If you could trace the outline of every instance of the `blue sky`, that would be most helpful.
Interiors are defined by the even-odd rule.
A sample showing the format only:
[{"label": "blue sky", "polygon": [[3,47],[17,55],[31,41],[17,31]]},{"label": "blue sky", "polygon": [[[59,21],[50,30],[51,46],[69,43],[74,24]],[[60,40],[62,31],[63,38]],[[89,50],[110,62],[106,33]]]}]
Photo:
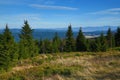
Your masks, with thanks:
[{"label": "blue sky", "polygon": [[4,28],[6,24],[8,24],[10,28],[20,28],[23,26],[24,20],[28,20],[29,23],[32,28],[60,28],[69,27],[67,26],[71,23],[73,27],[78,27],[83,26],[81,27],[94,26],[92,27],[99,26],[119,26],[120,24],[120,0],[0,0],[0,28]]}]

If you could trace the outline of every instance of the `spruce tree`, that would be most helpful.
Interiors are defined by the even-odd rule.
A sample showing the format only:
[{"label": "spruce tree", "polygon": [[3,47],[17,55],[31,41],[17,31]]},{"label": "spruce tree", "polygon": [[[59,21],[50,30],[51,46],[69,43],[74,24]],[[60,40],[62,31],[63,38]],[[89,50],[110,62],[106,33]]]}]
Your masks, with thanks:
[{"label": "spruce tree", "polygon": [[56,53],[60,51],[60,43],[61,41],[57,33],[56,32],[52,42],[53,46],[52,44],[53,48],[53,52]]},{"label": "spruce tree", "polygon": [[100,42],[100,51],[105,52],[107,49],[107,42],[105,37],[103,33],[102,32],[99,38]]},{"label": "spruce tree", "polygon": [[22,28],[21,33],[19,37],[20,37],[19,48],[19,58],[26,58],[36,56],[38,53],[38,47],[35,42],[35,40],[33,40],[32,32],[34,31],[30,28],[30,27],[27,21],[26,22],[25,20],[24,25]]},{"label": "spruce tree", "polygon": [[115,42],[114,37],[112,33],[111,28],[109,28],[107,32],[107,37],[106,35],[107,40],[107,44],[109,48],[110,48],[114,47],[115,43],[114,40]]},{"label": "spruce tree", "polygon": [[115,34],[115,45],[118,47],[120,47],[120,26],[119,28],[118,26],[117,31]]},{"label": "spruce tree", "polygon": [[96,52],[95,40],[90,40],[90,46],[89,47],[90,51],[95,52]]},{"label": "spruce tree", "polygon": [[[3,34],[0,34],[0,72],[4,70],[7,70],[9,68],[10,64],[10,57],[6,52],[6,50],[4,44],[5,43],[3,38]],[[8,63],[7,64],[7,62],[8,62]]]},{"label": "spruce tree", "polygon": [[65,39],[62,39],[60,42],[60,52],[62,52],[66,51],[65,48],[65,43],[66,43]]},{"label": "spruce tree", "polygon": [[70,25],[69,24],[68,29],[66,33],[66,40],[65,51],[68,52],[75,51],[75,43],[72,30],[72,26]]},{"label": "spruce tree", "polygon": [[100,50],[101,45],[100,42],[99,38],[97,38],[95,39],[90,41],[90,46],[89,47],[90,51],[95,52],[99,52]]},{"label": "spruce tree", "polygon": [[52,53],[54,48],[53,49],[54,46],[52,42],[53,41],[51,41],[47,39],[43,40],[40,40],[39,43],[39,51],[41,54]]},{"label": "spruce tree", "polygon": [[[17,61],[18,57],[17,51],[17,47],[14,41],[14,37],[13,37],[11,32],[10,31],[8,27],[8,25],[6,25],[6,27],[2,35],[1,34],[1,38],[0,42],[1,40],[0,47],[0,57],[1,61],[0,59],[0,64],[4,66],[5,70],[6,70],[10,69],[8,68],[14,65],[13,64]],[[4,65],[3,63],[4,61]]]},{"label": "spruce tree", "polygon": [[79,32],[76,39],[76,50],[79,51],[86,51],[87,50],[86,41],[85,37],[82,31],[82,28],[80,28]]}]

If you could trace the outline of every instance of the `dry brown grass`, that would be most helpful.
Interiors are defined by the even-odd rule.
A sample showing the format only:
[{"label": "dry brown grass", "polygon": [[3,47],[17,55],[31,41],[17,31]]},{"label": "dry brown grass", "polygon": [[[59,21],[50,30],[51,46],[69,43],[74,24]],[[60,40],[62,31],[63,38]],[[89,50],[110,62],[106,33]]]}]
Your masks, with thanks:
[{"label": "dry brown grass", "polygon": [[[14,71],[14,73],[10,74],[12,73],[8,72],[4,74],[0,74],[0,80],[9,80],[10,76],[11,77],[17,76],[19,78],[21,75],[24,79],[25,80],[115,80],[120,79],[120,52],[118,51],[110,51],[106,52],[97,52],[99,53],[86,52],[82,53],[78,52],[69,53],[47,54],[45,56],[45,54],[38,56],[32,59],[22,60],[22,62],[18,62],[18,66],[17,64],[16,67],[13,68],[11,72]],[[66,70],[69,72],[64,72],[64,70]],[[47,74],[44,72],[47,71]],[[7,76],[7,78],[4,77]],[[14,78],[13,80],[15,80]],[[20,80],[22,80],[21,78]],[[54,72],[55,71],[57,72]]]}]

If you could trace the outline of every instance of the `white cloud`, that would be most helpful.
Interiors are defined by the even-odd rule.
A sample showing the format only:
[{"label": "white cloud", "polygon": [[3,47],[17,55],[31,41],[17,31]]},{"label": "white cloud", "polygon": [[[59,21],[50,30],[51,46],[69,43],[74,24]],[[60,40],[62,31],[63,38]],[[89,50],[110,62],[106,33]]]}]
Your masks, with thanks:
[{"label": "white cloud", "polygon": [[38,22],[42,21],[41,20],[41,16],[38,14],[18,14],[14,15],[0,15],[1,18],[0,21],[1,24],[0,25],[2,29],[5,25],[6,24],[8,24],[10,28],[19,28],[23,26],[24,20],[28,20],[29,24],[30,22],[31,27],[35,27],[33,25],[33,23]]},{"label": "white cloud", "polygon": [[116,17],[102,17],[100,18],[99,18],[92,20],[88,22],[86,22],[86,24],[84,23],[85,26],[87,23],[87,26],[119,26],[120,25],[119,21],[120,23],[120,18]]},{"label": "white cloud", "polygon": [[31,28],[55,28],[56,26],[59,27],[65,27],[66,26],[67,28],[68,23],[63,21],[59,22],[60,21],[49,20],[48,18],[44,18],[49,16],[45,16],[40,14],[31,14],[27,13],[29,14],[19,14],[13,15],[15,14],[11,15],[5,15],[7,14],[3,15],[0,15],[0,28],[4,28],[7,23],[10,29],[11,28],[21,28],[23,26],[24,22],[24,20],[28,20],[28,24],[29,23]]},{"label": "white cloud", "polygon": [[109,9],[100,11],[90,13],[90,14],[94,14],[98,15],[98,14],[102,15],[107,14],[115,15],[120,14],[120,8],[111,8],[113,9]]},{"label": "white cloud", "polygon": [[78,10],[78,8],[69,7],[63,6],[54,6],[44,5],[32,4],[29,6],[41,9],[49,9],[62,10]]}]

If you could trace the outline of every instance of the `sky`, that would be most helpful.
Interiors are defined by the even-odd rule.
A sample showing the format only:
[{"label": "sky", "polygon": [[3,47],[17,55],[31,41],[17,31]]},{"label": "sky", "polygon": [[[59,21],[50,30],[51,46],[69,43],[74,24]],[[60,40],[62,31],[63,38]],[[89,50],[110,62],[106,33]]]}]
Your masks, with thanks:
[{"label": "sky", "polygon": [[4,28],[7,23],[10,29],[11,28],[19,28],[23,27],[24,23],[24,20],[27,20],[30,25],[31,28],[64,28],[68,27],[69,24],[72,24],[72,27],[86,27],[90,26],[94,27],[99,26],[120,26],[120,0],[0,0],[0,28]]}]

